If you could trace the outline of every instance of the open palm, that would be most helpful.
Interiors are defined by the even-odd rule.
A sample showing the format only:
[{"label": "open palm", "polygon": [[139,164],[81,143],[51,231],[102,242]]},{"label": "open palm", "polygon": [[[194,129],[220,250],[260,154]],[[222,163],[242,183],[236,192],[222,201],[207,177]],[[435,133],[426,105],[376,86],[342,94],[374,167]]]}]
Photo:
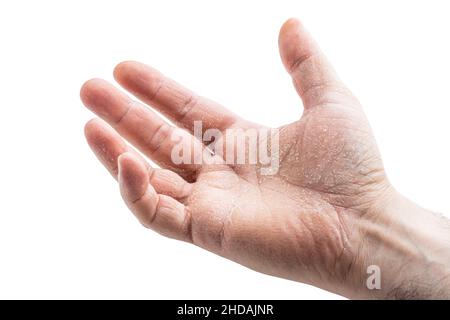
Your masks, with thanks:
[{"label": "open palm", "polygon": [[[308,283],[333,291],[358,265],[358,231],[353,226],[353,222],[369,212],[383,193],[390,188],[368,123],[358,102],[340,81],[313,40],[298,21],[291,19],[286,22],[280,32],[280,51],[283,62],[293,79],[295,87],[303,101],[304,112],[300,119],[279,129],[279,169],[275,175],[261,175],[259,165],[228,165],[219,161],[213,165],[197,164],[174,164],[170,155],[176,142],[171,138],[175,127],[165,121],[144,104],[134,101],[107,82],[96,79],[88,81],[82,88],[81,95],[84,104],[107,122],[97,119],[90,121],[86,127],[86,136],[94,152],[114,177],[118,178],[122,195],[126,203],[144,225],[170,237],[190,242],[261,272]],[[194,121],[202,121],[203,129],[256,128],[260,126],[240,118],[216,103],[194,94],[150,67],[136,62],[124,62],[116,67],[114,75],[118,82],[131,93],[166,116],[177,126],[192,132]],[[123,137],[162,167],[153,168],[124,142]]]}]

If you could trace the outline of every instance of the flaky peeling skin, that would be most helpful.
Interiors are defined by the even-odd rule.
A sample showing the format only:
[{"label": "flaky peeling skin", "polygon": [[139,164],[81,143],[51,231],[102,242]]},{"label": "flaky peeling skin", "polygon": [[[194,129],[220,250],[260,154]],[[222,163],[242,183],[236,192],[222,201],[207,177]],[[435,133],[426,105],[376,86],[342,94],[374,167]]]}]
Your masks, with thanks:
[{"label": "flaky peeling skin", "polygon": [[[435,291],[413,284],[419,273],[428,268],[438,271],[438,277],[425,283],[446,283],[449,258],[438,254],[448,248],[432,240],[429,235],[438,233],[444,237],[446,233],[429,226],[426,231],[415,233],[411,220],[421,224],[437,220],[436,216],[408,202],[395,192],[386,177],[380,155],[368,122],[358,101],[340,80],[312,38],[297,20],[291,18],[281,28],[279,42],[281,57],[303,102],[304,112],[297,120],[279,128],[279,167],[276,175],[262,175],[259,165],[229,165],[217,154],[213,165],[190,164],[174,165],[169,156],[175,142],[170,138],[175,128],[142,103],[136,102],[104,81],[97,79],[88,81],[81,90],[81,97],[85,105],[108,123],[95,119],[86,125],[86,137],[95,154],[119,183],[124,200],[143,225],[169,237],[187,241],[260,272],[310,284],[353,298],[381,297],[396,298],[444,296],[449,292],[444,284]],[[176,125],[192,133],[194,121],[202,121],[205,129],[216,128],[224,132],[229,128],[258,129],[263,127],[239,117],[218,104],[195,94],[164,76],[157,70],[136,62],[123,62],[116,67],[114,76],[122,86],[141,100],[165,115]],[[372,264],[381,266],[384,281],[383,288],[377,291],[369,291],[365,284],[367,266]],[[123,137],[162,167],[154,169],[135,151],[124,142]],[[222,143],[226,149],[232,147],[227,139],[213,143]],[[200,141],[193,141],[192,148],[204,148]],[[400,278],[399,273],[411,277]]]}]

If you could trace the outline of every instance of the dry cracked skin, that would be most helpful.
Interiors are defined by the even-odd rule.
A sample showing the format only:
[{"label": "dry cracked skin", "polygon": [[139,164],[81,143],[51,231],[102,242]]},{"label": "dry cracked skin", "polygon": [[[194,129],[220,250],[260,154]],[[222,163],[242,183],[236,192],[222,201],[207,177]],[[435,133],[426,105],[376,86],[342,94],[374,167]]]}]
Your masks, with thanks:
[{"label": "dry cracked skin", "polygon": [[[215,128],[222,132],[230,128],[259,129],[264,127],[241,118],[217,103],[193,93],[150,67],[137,62],[123,62],[116,67],[114,75],[118,83],[144,103],[135,101],[105,81],[96,78],[85,83],[80,93],[85,105],[102,119],[95,119],[86,124],[86,137],[95,154],[118,181],[124,200],[143,225],[169,237],[187,241],[260,272],[314,285],[353,298],[404,298],[449,297],[448,275],[449,257],[441,252],[448,252],[449,234],[444,219],[413,204],[398,194],[387,179],[376,143],[360,103],[340,80],[317,45],[299,21],[290,18],[281,28],[279,42],[281,58],[303,103],[304,111],[295,121],[279,128],[279,168],[274,175],[263,175],[259,164],[236,165],[228,164],[216,154],[214,164],[183,163],[175,166],[170,155],[176,142],[171,138],[177,126],[185,129],[182,134],[191,138],[194,121],[202,121],[203,130]],[[379,266],[383,276],[383,286],[377,290],[369,290],[366,285],[367,269],[370,265]],[[161,167],[153,167],[124,141],[129,142]],[[191,148],[205,148],[201,141],[192,138]],[[235,147],[228,141],[214,141],[229,149]],[[424,270],[433,270],[433,276],[423,280]],[[152,108],[165,115],[172,123],[165,122]]]}]

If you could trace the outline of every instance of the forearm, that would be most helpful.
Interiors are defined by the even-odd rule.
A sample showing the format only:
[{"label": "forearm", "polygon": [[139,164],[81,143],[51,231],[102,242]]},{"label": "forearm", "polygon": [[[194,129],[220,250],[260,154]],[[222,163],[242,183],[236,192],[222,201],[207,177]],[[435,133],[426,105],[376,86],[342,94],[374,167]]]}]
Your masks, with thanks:
[{"label": "forearm", "polygon": [[[354,294],[348,294],[353,298],[421,299],[431,298],[442,299],[450,299],[450,224],[449,220],[437,214],[421,208],[394,191],[384,203],[362,217],[359,224],[360,238],[357,261],[353,279]],[[369,266],[375,266],[379,268],[381,279],[380,288],[374,288],[367,284],[367,280],[371,275],[368,271]]]}]

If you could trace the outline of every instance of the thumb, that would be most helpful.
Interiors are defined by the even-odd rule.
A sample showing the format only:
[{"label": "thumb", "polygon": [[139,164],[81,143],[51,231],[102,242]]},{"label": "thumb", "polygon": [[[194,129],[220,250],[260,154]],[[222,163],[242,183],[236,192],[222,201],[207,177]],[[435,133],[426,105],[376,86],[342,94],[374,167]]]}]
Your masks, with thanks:
[{"label": "thumb", "polygon": [[338,77],[336,73],[312,37],[304,27],[297,19],[291,18],[284,23],[280,31],[279,38],[279,46],[281,58],[284,65],[291,76],[295,87],[303,102],[305,109],[311,108],[320,104],[342,102],[342,99],[347,99],[352,96],[348,90]]}]

